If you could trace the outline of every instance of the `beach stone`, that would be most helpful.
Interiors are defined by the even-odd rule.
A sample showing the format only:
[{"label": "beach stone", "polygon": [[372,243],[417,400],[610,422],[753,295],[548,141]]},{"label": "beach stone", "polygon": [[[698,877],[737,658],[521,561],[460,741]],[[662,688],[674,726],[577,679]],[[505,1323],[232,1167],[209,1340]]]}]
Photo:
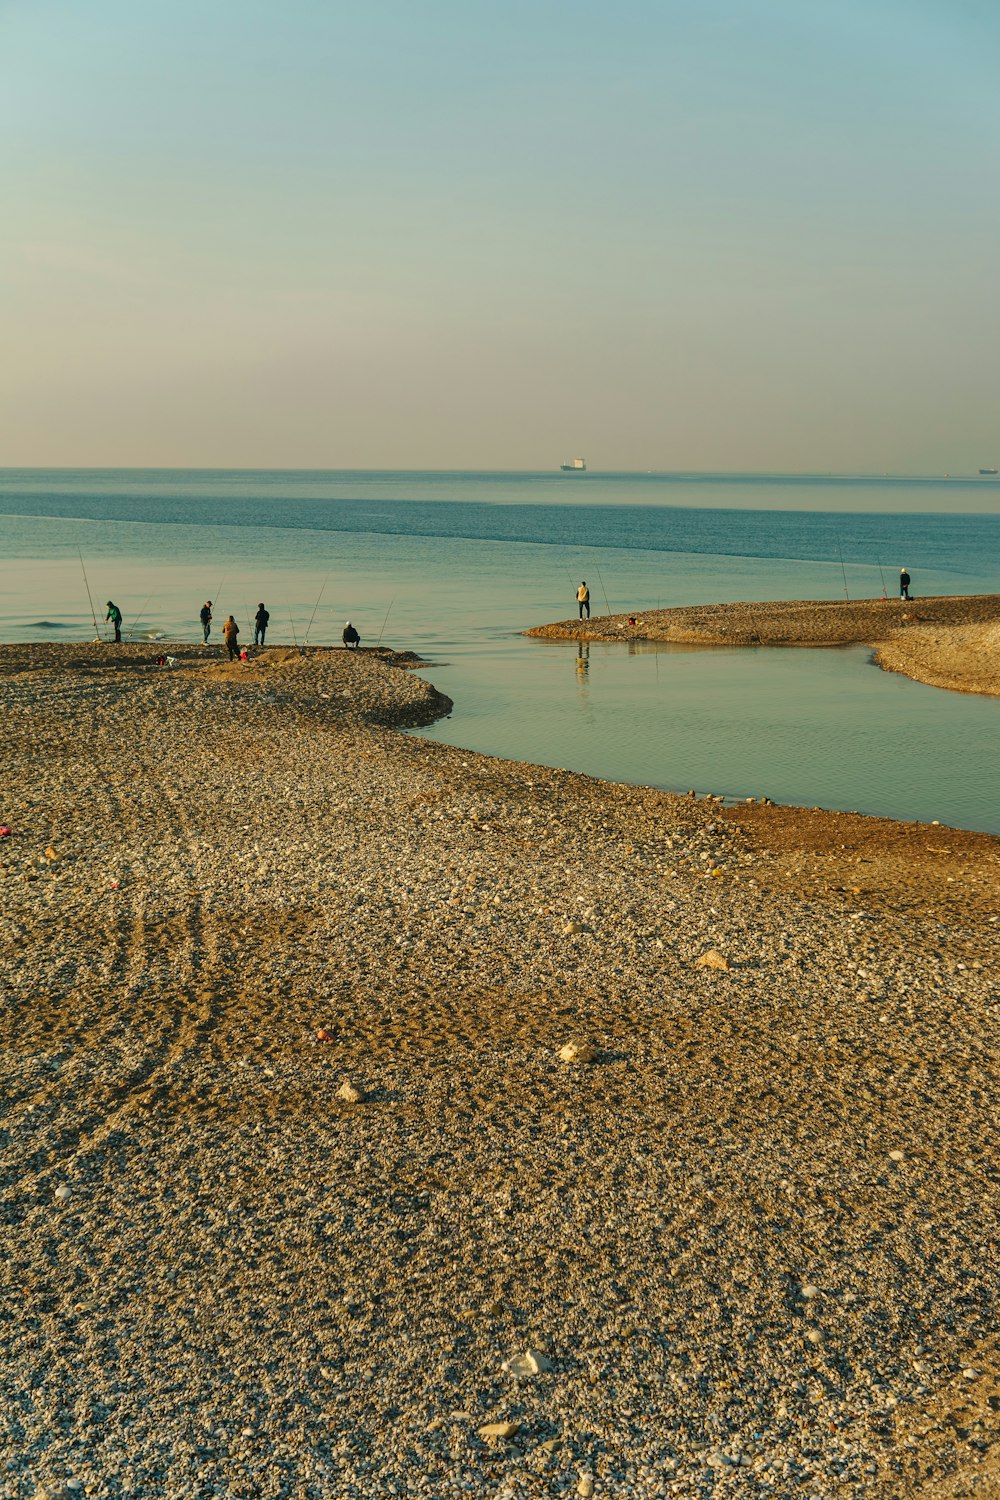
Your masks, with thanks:
[{"label": "beach stone", "polygon": [[597,1050],[591,1043],[584,1041],[570,1041],[561,1047],[558,1054],[561,1060],[567,1063],[593,1063],[597,1058],[598,1054]]},{"label": "beach stone", "polygon": [[551,1370],[552,1364],[545,1354],[539,1351],[530,1349],[522,1353],[512,1356],[503,1362],[502,1369],[507,1373],[519,1378],[529,1378]]},{"label": "beach stone", "polygon": [[593,1477],[588,1473],[581,1473],[577,1485],[577,1495],[584,1497],[590,1497],[594,1495],[595,1486]]},{"label": "beach stone", "polygon": [[697,958],[695,962],[696,967],[714,970],[727,973],[731,971],[730,961],[717,949],[713,948],[708,950]]},{"label": "beach stone", "polygon": [[506,1420],[486,1424],[478,1429],[479,1437],[485,1441],[507,1440],[515,1436],[520,1429],[520,1423],[514,1421]]},{"label": "beach stone", "polygon": [[72,1195],[72,1190],[67,1184],[61,1184],[55,1191],[54,1196],[57,1202],[61,1203],[65,1203],[69,1201]]},{"label": "beach stone", "polygon": [[889,1159],[897,1163],[902,1162],[905,1158],[905,1153],[901,1150],[896,1149],[889,1152],[888,1155]]},{"label": "beach stone", "polygon": [[363,1102],[365,1095],[356,1085],[349,1080],[346,1080],[337,1091],[337,1097],[341,1100],[347,1103],[356,1103]]},{"label": "beach stone", "polygon": [[565,925],[563,932],[565,936],[577,935],[583,933],[584,929],[584,923],[577,921],[571,921]]}]

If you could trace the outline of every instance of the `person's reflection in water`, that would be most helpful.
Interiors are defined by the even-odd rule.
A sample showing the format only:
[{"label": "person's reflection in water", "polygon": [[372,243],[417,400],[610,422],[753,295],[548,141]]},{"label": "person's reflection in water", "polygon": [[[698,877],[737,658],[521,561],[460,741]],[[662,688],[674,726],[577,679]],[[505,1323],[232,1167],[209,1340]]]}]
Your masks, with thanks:
[{"label": "person's reflection in water", "polygon": [[590,650],[589,643],[579,642],[575,664],[576,681],[579,687],[586,689],[589,683]]}]

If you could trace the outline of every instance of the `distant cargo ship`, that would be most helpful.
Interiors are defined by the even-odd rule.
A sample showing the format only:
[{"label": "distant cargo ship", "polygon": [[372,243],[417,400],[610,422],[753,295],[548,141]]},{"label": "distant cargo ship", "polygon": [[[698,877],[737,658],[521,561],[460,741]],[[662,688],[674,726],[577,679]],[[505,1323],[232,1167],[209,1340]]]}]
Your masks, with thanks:
[{"label": "distant cargo ship", "polygon": [[566,463],[560,465],[561,471],[574,472],[586,471],[587,468],[586,461],[582,458],[577,457]]},{"label": "distant cargo ship", "polygon": [[990,468],[981,468],[978,473],[983,476],[996,476],[1000,471],[995,467]]}]

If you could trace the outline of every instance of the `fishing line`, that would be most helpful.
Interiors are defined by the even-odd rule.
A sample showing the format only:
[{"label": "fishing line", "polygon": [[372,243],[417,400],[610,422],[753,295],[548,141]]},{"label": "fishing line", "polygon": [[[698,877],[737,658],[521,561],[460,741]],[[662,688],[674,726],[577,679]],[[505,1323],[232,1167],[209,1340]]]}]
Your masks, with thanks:
[{"label": "fishing line", "polygon": [[609,617],[611,613],[610,605],[599,566],[595,559],[595,567],[605,600],[607,613]]},{"label": "fishing line", "polygon": [[882,598],[887,598],[887,593],[884,575],[880,559],[877,562],[882,585]]},{"label": "fishing line", "polygon": [[311,629],[321,600],[328,581],[328,575],[324,579],[305,634],[305,640],[304,644],[308,647]]},{"label": "fishing line", "polygon": [[395,601],[394,597],[390,601],[382,625],[379,636],[376,643],[376,650],[380,645],[389,616],[389,615]]},{"label": "fishing line", "polygon": [[842,568],[844,584],[845,600],[849,600],[849,595],[846,571],[841,547],[838,540],[838,555],[839,553]]},{"label": "fishing line", "polygon": [[145,613],[152,596],[150,594],[144,602],[129,631],[129,641],[134,640],[136,630]]}]

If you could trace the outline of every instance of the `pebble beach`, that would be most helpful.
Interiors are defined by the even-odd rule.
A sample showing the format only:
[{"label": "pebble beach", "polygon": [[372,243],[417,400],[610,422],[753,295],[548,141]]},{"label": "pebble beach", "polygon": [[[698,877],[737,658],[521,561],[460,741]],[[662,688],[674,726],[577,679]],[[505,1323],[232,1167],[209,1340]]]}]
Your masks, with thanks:
[{"label": "pebble beach", "polygon": [[213,647],[170,647],[176,666],[157,667],[155,647],[29,644],[0,647],[4,771],[0,807],[0,1095],[3,1101],[0,1496],[122,1497],[633,1496],[985,1500],[1000,1493],[996,1105],[1000,840],[947,827],[665,793],[471,753],[406,735],[449,711],[430,664],[386,651],[267,650],[230,665]]},{"label": "pebble beach", "polygon": [[948,690],[1000,696],[1000,594],[979,595],[951,595],[905,600],[887,599],[776,601],[683,606],[628,615],[608,613],[532,627],[523,634],[541,639],[618,642],[657,641],[704,646],[832,647],[865,644],[874,647],[874,660],[884,668]]}]

